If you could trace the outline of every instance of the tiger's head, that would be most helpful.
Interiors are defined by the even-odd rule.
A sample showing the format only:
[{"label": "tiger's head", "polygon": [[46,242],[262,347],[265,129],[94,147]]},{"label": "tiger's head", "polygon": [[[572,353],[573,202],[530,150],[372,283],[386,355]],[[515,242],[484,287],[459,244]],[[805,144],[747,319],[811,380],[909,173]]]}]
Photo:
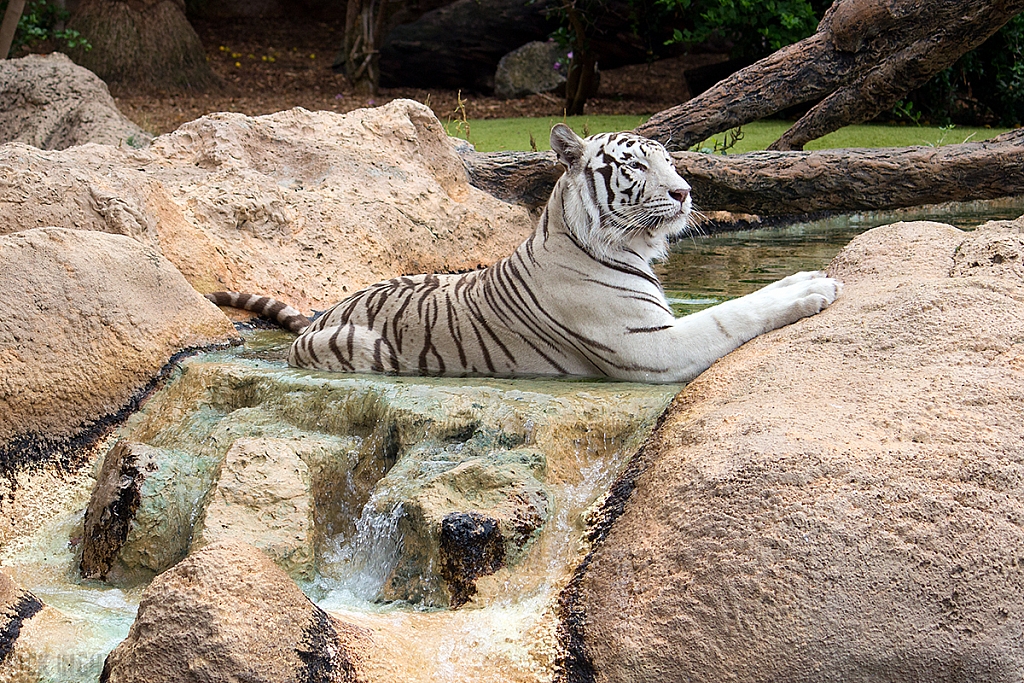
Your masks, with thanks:
[{"label": "tiger's head", "polygon": [[627,132],[598,134],[581,140],[567,125],[559,123],[551,130],[551,146],[566,171],[562,179],[562,199],[566,226],[580,242],[596,256],[612,256],[616,251],[629,250],[647,260],[663,257],[667,251],[669,238],[687,232],[692,201],[689,184],[678,174],[666,149],[655,141]]}]

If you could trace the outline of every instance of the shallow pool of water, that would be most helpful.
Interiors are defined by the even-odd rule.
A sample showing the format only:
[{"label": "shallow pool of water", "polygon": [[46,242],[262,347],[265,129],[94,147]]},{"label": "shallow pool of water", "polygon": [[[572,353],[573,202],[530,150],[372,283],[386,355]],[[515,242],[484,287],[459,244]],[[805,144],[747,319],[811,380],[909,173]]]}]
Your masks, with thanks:
[{"label": "shallow pool of water", "polygon": [[970,229],[990,220],[1011,220],[1024,214],[1024,197],[910,208],[896,211],[881,211],[845,214],[777,227],[682,238],[673,245],[668,259],[656,267],[670,302],[678,315],[691,313],[730,298],[742,296],[795,272],[824,269],[834,256],[855,237],[869,229],[899,221],[932,220],[950,224],[962,229]]}]

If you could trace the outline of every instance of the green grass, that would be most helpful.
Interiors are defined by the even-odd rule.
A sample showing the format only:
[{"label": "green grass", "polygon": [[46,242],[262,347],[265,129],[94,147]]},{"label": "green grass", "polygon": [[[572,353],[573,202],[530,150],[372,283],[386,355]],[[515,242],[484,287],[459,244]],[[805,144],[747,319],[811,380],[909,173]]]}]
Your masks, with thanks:
[{"label": "green grass", "polygon": [[[481,152],[508,150],[531,151],[530,136],[532,135],[539,151],[549,150],[550,129],[558,122],[564,122],[582,136],[604,132],[630,130],[647,120],[649,116],[593,116],[472,120],[468,120],[469,134],[468,140]],[[459,121],[451,121],[446,126],[449,134],[466,139],[465,124]]]},{"label": "green grass", "polygon": [[[649,117],[643,116],[581,116],[564,119],[560,117],[477,120],[468,120],[469,140],[482,152],[505,150],[529,151],[531,134],[538,150],[550,150],[549,137],[551,126],[560,121],[565,121],[580,135],[633,129]],[[984,140],[1003,132],[1008,129],[957,127],[949,129],[927,126],[901,126],[864,124],[844,128],[808,144],[806,150],[836,148],[869,147],[899,147],[919,145],[934,146]],[[743,137],[736,145],[727,151],[731,154],[762,150],[779,137],[791,124],[785,121],[769,121],[751,123],[742,127]],[[454,121],[447,124],[448,133],[465,139],[465,123]],[[725,135],[717,135],[712,140],[701,143],[700,147],[712,149],[714,139],[721,140]]]}]

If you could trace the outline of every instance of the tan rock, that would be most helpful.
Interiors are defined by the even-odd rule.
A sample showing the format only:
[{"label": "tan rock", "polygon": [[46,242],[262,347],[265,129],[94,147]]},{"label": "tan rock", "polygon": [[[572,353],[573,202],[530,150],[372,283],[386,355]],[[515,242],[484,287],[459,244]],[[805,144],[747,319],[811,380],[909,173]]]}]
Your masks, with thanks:
[{"label": "tan rock", "polygon": [[1024,282],[1019,271],[1022,222],[985,226],[970,234],[939,224],[913,223],[881,227],[858,238],[833,261],[830,271],[847,283],[842,297],[825,313],[758,338],[717,363],[679,396],[647,450],[635,492],[567,595],[569,671],[592,666],[597,681],[689,680],[694,681],[1019,681],[1024,667],[1024,570],[1019,553],[1024,541]]},{"label": "tan rock", "polygon": [[309,495],[310,483],[309,469],[297,450],[302,445],[278,438],[243,438],[234,442],[228,450],[220,470],[220,475],[207,507],[194,547],[226,539],[243,540],[262,550],[293,578],[313,579],[314,568],[314,532],[313,505]]},{"label": "tan rock", "polygon": [[370,642],[366,631],[333,618],[309,601],[289,577],[259,550],[240,542],[217,542],[195,552],[172,569],[158,576],[144,592],[136,619],[126,639],[109,654],[102,679],[111,683],[156,683],[195,680],[283,683],[306,681],[345,682],[361,680],[359,654]]},{"label": "tan rock", "polygon": [[17,585],[15,581],[4,572],[0,570],[0,633],[4,634],[0,641],[0,665],[3,665],[10,656],[17,643],[22,628],[27,621],[35,616],[43,609],[43,604],[34,595]]},{"label": "tan rock", "polygon": [[5,572],[0,569],[0,679],[6,683],[36,683],[44,679],[41,673],[42,667],[53,658],[53,654],[67,647],[68,639],[75,636],[72,622],[57,610],[44,604],[34,595],[20,586]]},{"label": "tan rock", "polygon": [[495,261],[511,252],[532,230],[526,209],[506,204],[470,186],[464,167],[439,122],[425,105],[401,99],[379,108],[359,110],[343,115],[297,109],[261,117],[212,113],[159,138],[145,151],[94,145],[47,153],[18,143],[0,147],[0,233],[52,224],[129,235],[162,252],[199,291],[230,289],[262,293],[284,299],[304,310],[323,309],[368,284],[402,274],[465,270]]},{"label": "tan rock", "polygon": [[0,60],[0,144],[15,141],[26,143],[44,149],[62,149],[91,142],[110,145],[124,144],[139,147],[147,145],[151,137],[119,112],[106,84],[92,72],[75,64],[64,54],[57,52],[47,55],[29,55],[20,59]]},{"label": "tan rock", "polygon": [[128,238],[94,232],[50,228],[25,231],[0,238],[0,306],[5,312],[0,324],[0,442],[8,467],[21,457],[34,458],[43,444],[46,451],[99,428],[98,421],[107,420],[129,406],[176,353],[186,349],[226,343],[238,337],[225,317],[189,286],[173,265],[156,252]]}]

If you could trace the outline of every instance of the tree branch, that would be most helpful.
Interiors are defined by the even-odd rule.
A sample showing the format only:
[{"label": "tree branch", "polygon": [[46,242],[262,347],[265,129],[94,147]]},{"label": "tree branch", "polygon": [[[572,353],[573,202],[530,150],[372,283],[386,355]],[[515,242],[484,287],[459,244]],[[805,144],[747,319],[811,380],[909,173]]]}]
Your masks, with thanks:
[{"label": "tree branch", "polygon": [[935,0],[927,4],[912,0],[837,0],[824,16],[815,34],[739,71],[690,101],[659,113],[635,130],[640,134],[659,141],[671,150],[685,150],[716,133],[769,116],[792,106],[827,98],[773,146],[779,149],[801,149],[804,143],[841,127],[873,118],[966,52],[980,44],[1024,8],[1024,0]]},{"label": "tree branch", "polygon": [[[1024,129],[1017,129],[987,141],[944,146],[873,149],[844,149],[807,152],[761,152],[724,156],[683,152],[673,154],[678,172],[692,184],[694,200],[702,211],[721,210],[770,216],[798,215],[827,210],[843,211],[889,209],[940,202],[990,199],[1024,194]],[[504,152],[486,154],[463,150],[462,157],[473,185],[503,200],[536,208],[544,204],[561,172],[552,153]]]}]

